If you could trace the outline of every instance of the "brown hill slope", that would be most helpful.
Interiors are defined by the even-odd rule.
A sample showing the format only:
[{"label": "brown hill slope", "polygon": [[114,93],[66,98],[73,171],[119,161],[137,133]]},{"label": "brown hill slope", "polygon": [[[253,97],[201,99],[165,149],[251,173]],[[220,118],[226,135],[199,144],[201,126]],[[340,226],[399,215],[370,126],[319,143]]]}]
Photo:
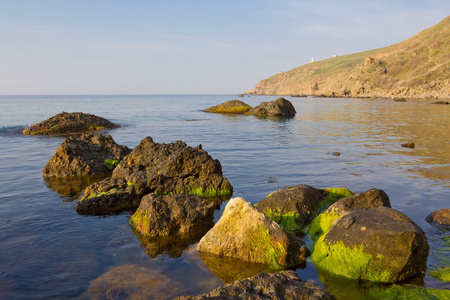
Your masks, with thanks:
[{"label": "brown hill slope", "polygon": [[413,98],[431,98],[450,99],[450,15],[438,24],[420,32],[416,35],[402,42],[387,47],[343,56],[335,57],[301,66],[286,72],[279,73],[259,82],[253,90],[245,92],[245,94],[288,95],[302,94],[335,97],[376,97],[394,98],[398,97]]}]

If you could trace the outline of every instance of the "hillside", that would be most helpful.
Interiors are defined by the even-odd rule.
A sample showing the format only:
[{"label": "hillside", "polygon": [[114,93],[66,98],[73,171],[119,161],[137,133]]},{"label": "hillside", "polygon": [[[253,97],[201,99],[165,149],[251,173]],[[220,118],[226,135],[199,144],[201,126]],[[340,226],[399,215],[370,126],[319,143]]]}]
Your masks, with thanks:
[{"label": "hillside", "polygon": [[286,95],[312,95],[332,97],[351,97],[392,98],[402,97],[407,98],[421,98],[450,99],[450,15],[438,24],[420,32],[416,35],[402,42],[383,48],[342,56],[334,57],[320,61],[307,64],[288,71],[279,73],[259,82],[253,90],[245,92],[245,94]]}]

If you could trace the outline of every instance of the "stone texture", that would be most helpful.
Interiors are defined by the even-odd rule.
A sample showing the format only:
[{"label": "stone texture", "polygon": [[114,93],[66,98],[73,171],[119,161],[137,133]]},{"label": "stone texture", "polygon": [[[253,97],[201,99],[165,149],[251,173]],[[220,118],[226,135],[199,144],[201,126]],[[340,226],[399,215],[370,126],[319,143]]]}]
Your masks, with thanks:
[{"label": "stone texture", "polygon": [[218,105],[207,108],[205,111],[211,113],[216,113],[235,114],[243,114],[247,112],[252,109],[252,107],[242,101],[238,100],[232,100],[225,102]]},{"label": "stone texture", "polygon": [[307,250],[303,243],[293,235],[288,232],[261,212],[245,199],[239,197],[231,199],[226,206],[221,218],[215,225],[200,241],[197,246],[198,252],[208,252],[221,256],[225,256],[237,258],[257,263],[269,265],[276,269],[299,264],[304,262]]},{"label": "stone texture", "polygon": [[441,209],[432,213],[431,214],[427,216],[426,220],[434,226],[440,229],[446,230],[450,230],[450,209],[446,208],[448,209]]},{"label": "stone texture", "polygon": [[302,281],[294,271],[285,271],[281,273],[272,274],[268,273],[261,273],[249,278],[234,282],[215,289],[209,293],[197,296],[182,296],[175,299],[180,300],[221,299],[235,300],[244,299],[254,300],[258,299],[276,300],[293,299],[304,300],[335,299],[334,297],[319,287],[314,282],[308,281]]},{"label": "stone texture", "polygon": [[104,129],[110,129],[119,127],[119,125],[115,124],[104,118],[91,114],[79,112],[67,113],[68,112],[63,112],[48,119],[36,124],[30,126],[22,132],[26,135],[39,135],[62,134],[84,133]]},{"label": "stone texture", "polygon": [[142,140],[124,160],[115,168],[111,177],[87,187],[84,197],[76,204],[76,211],[83,214],[100,214],[137,208],[143,196],[152,193],[160,195],[167,194],[191,194],[203,196],[214,200],[218,204],[231,197],[233,189],[228,180],[222,176],[222,170],[220,162],[214,159],[200,146],[193,148],[180,141],[168,144],[159,144],[154,142],[151,137],[147,137]]},{"label": "stone texture", "polygon": [[295,109],[291,102],[283,98],[277,98],[279,99],[269,102],[263,102],[249,111],[244,114],[251,115],[261,117],[272,117],[270,116],[279,117],[294,117],[296,113]]},{"label": "stone texture", "polygon": [[63,177],[86,176],[105,176],[111,173],[114,167],[125,156],[131,152],[128,147],[117,144],[110,135],[94,134],[88,133],[77,136],[71,136],[66,138],[57,149],[55,153],[43,168],[43,173],[44,177]]}]

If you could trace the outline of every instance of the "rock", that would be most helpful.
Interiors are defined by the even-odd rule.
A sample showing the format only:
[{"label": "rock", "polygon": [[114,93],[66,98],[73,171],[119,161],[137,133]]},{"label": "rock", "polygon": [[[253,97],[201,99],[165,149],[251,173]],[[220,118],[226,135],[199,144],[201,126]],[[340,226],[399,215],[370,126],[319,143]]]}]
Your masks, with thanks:
[{"label": "rock", "polygon": [[112,129],[120,126],[109,121],[109,120],[90,114],[78,112],[71,113],[63,112],[44,121],[30,126],[22,132],[26,135],[39,135],[62,134],[84,133],[104,129]]},{"label": "rock", "polygon": [[332,274],[358,280],[377,282],[398,282],[415,276],[424,275],[429,248],[425,234],[415,223],[402,213],[387,207],[379,207],[370,209],[356,209],[333,222],[329,231],[324,233],[316,242],[311,256],[317,268],[323,269]]},{"label": "rock", "polygon": [[340,152],[333,152],[332,155],[336,156],[340,156],[341,155]]},{"label": "rock", "polygon": [[306,185],[295,185],[297,186],[286,187],[275,191],[255,205],[270,218],[289,231],[299,231],[315,217],[322,207],[327,206],[341,198],[353,194],[349,190],[344,188],[336,189],[319,189]]},{"label": "rock", "polygon": [[407,102],[407,99],[403,98],[394,98],[393,101],[398,102]]},{"label": "rock", "polygon": [[296,265],[304,262],[307,250],[303,242],[298,239],[269,218],[245,199],[238,197],[230,200],[225,209],[220,219],[215,225],[200,241],[197,246],[198,252],[207,252],[222,256],[232,257],[263,264],[279,269],[284,267]]},{"label": "rock", "polygon": [[450,103],[448,101],[444,101],[440,100],[442,101],[436,101],[429,104],[438,104],[449,105]]},{"label": "rock", "polygon": [[168,194],[192,194],[206,197],[213,200],[219,204],[224,200],[231,197],[233,189],[228,180],[222,176],[222,169],[219,161],[215,160],[204,151],[201,146],[193,148],[180,141],[168,144],[159,144],[154,142],[151,137],[147,137],[142,140],[124,160],[115,168],[111,177],[92,185],[88,186],[83,197],[75,206],[78,213],[87,214],[100,214],[137,208],[143,196],[152,193],[159,195]]},{"label": "rock", "polygon": [[334,297],[311,281],[302,281],[294,271],[285,271],[281,273],[272,274],[268,273],[260,273],[252,277],[231,283],[215,289],[209,293],[197,296],[182,296],[175,299],[179,300],[224,299],[269,299],[278,299],[282,300],[287,299],[302,299],[306,300],[311,299],[335,299]]},{"label": "rock", "polygon": [[215,106],[210,107],[204,110],[207,112],[214,113],[236,114],[243,114],[247,112],[252,109],[252,107],[242,101],[238,100],[231,100],[226,102],[225,102]]},{"label": "rock", "polygon": [[427,221],[437,228],[444,230],[450,230],[450,209],[441,209],[432,213],[426,217],[426,221]]},{"label": "rock", "polygon": [[132,151],[127,147],[117,144],[110,135],[93,134],[87,133],[80,136],[71,136],[66,138],[57,149],[54,155],[52,156],[43,169],[43,177],[62,177],[85,176],[105,176],[111,173],[113,169],[124,157]]},{"label": "rock", "polygon": [[411,149],[415,148],[415,144],[411,142],[407,142],[409,143],[402,143],[401,146],[407,148],[411,148]]},{"label": "rock", "polygon": [[279,99],[269,102],[263,102],[249,111],[244,114],[262,117],[274,116],[279,117],[294,117],[296,113],[295,109],[291,102],[283,98],[277,98]]},{"label": "rock", "polygon": [[178,282],[166,275],[160,270],[153,268],[138,265],[126,264],[114,268],[104,274],[98,278],[91,281],[88,289],[89,299],[171,299],[184,293],[186,289]]},{"label": "rock", "polygon": [[179,194],[156,196],[153,194],[148,194],[142,198],[139,207],[129,220],[129,224],[138,232],[142,235],[147,237],[168,236],[174,234],[186,234],[212,224],[214,217],[214,210],[218,207],[214,202],[200,196]]},{"label": "rock", "polygon": [[330,230],[333,223],[336,219],[340,218],[353,211],[359,209],[368,209],[382,207],[391,207],[389,197],[383,190],[375,189],[371,189],[364,192],[343,198],[328,207],[326,211],[316,217],[312,222],[308,232],[313,238],[317,238],[318,236],[328,232]]}]

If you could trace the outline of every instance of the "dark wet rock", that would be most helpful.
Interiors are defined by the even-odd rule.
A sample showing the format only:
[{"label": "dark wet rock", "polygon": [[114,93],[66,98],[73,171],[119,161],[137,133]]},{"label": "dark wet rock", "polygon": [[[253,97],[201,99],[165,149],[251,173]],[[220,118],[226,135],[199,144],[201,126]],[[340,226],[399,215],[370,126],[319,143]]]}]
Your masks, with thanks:
[{"label": "dark wet rock", "polygon": [[249,111],[244,114],[248,115],[252,115],[260,117],[268,117],[272,116],[279,117],[294,117],[296,113],[295,109],[291,102],[283,98],[277,98],[279,99],[269,102],[263,102]]},{"label": "dark wet rock", "polygon": [[85,133],[105,129],[111,129],[119,127],[119,125],[115,124],[104,118],[91,114],[79,112],[69,113],[63,112],[44,121],[30,126],[22,132],[26,135],[39,135],[62,134]]},{"label": "dark wet rock", "polygon": [[129,220],[130,225],[138,232],[142,235],[148,237],[167,236],[175,234],[186,234],[197,230],[202,227],[209,226],[213,223],[214,215],[214,211],[217,207],[217,204],[210,200],[199,196],[180,194],[156,196],[153,194],[148,194],[142,198],[139,207]]},{"label": "dark wet rock", "polygon": [[252,107],[242,101],[238,100],[231,100],[226,102],[225,102],[215,106],[210,107],[204,110],[207,112],[214,113],[236,114],[243,114],[247,112],[252,109]]},{"label": "dark wet rock", "polygon": [[159,269],[130,264],[126,264],[113,268],[98,278],[91,281],[88,289],[89,299],[171,299],[184,293],[187,289],[181,283],[166,275]]},{"label": "dark wet rock", "polygon": [[434,226],[440,229],[446,230],[450,230],[450,209],[441,209],[432,213],[426,217],[426,220]]},{"label": "dark wet rock", "polygon": [[438,104],[445,105],[449,105],[450,103],[447,101],[439,100],[441,101],[437,101],[430,103],[433,104]]},{"label": "dark wet rock", "polygon": [[100,214],[137,208],[143,196],[152,193],[160,195],[169,194],[190,194],[202,196],[213,200],[218,204],[231,197],[233,189],[228,180],[222,176],[222,170],[220,162],[214,159],[200,146],[193,148],[180,141],[168,144],[159,144],[154,142],[151,137],[147,137],[140,142],[126,158],[122,160],[114,170],[112,176],[87,188],[84,196],[76,205],[77,212],[84,214]]},{"label": "dark wet rock", "polygon": [[391,208],[385,207],[379,207],[370,209],[356,209],[335,220],[329,229],[316,241],[312,257],[316,267],[335,275],[353,279],[377,282],[398,282],[416,276],[424,275],[429,248],[425,234],[413,221],[403,214]]},{"label": "dark wet rock", "polygon": [[265,264],[278,269],[303,263],[305,259],[307,250],[304,243],[269,218],[245,199],[238,197],[230,200],[225,209],[220,219],[215,225],[200,241],[197,246],[198,252],[208,252],[221,256],[225,256],[237,258],[257,263]]},{"label": "dark wet rock", "polygon": [[256,205],[263,213],[289,231],[299,231],[304,226],[311,222],[313,218],[317,216],[321,209],[325,208],[339,199],[353,194],[347,188],[339,188],[319,189],[306,185],[296,185],[279,189],[269,195],[258,203]]},{"label": "dark wet rock", "polygon": [[398,102],[407,102],[407,99],[405,98],[394,98],[393,101]]},{"label": "dark wet rock", "polygon": [[117,144],[110,135],[94,134],[89,133],[78,136],[71,136],[66,138],[57,149],[55,153],[43,168],[43,177],[64,177],[87,176],[105,176],[111,173],[114,168],[124,156],[128,155],[131,151],[128,147]]},{"label": "dark wet rock", "polygon": [[341,155],[340,152],[333,152],[332,155],[336,156],[340,156]]},{"label": "dark wet rock", "polygon": [[401,146],[407,148],[411,148],[411,149],[415,148],[415,144],[411,142],[406,142],[408,143],[402,143]]},{"label": "dark wet rock", "polygon": [[197,296],[183,296],[176,298],[180,300],[221,299],[255,299],[271,299],[273,300],[278,299],[282,300],[287,299],[317,300],[318,299],[336,299],[312,281],[302,281],[294,271],[285,271],[282,273],[260,273],[252,277],[237,281],[215,289],[209,293]]}]

